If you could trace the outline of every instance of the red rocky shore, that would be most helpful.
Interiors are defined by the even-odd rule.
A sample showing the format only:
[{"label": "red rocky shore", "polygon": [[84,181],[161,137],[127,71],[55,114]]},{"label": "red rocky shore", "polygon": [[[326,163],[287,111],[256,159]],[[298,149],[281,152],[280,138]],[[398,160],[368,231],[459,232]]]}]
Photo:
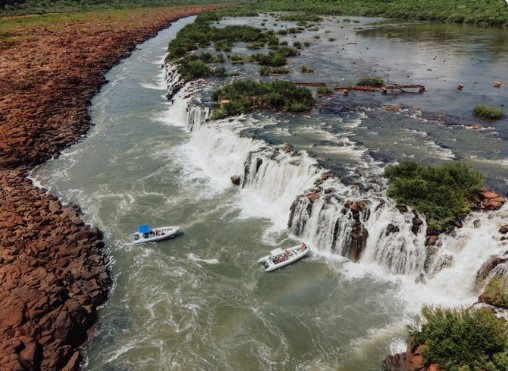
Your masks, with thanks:
[{"label": "red rocky shore", "polygon": [[82,357],[79,347],[85,343],[91,334],[97,319],[97,307],[106,302],[111,282],[107,256],[100,230],[84,223],[78,206],[64,206],[53,196],[33,186],[25,174],[35,166],[59,154],[61,150],[78,141],[90,127],[88,108],[91,99],[105,82],[104,74],[133,50],[135,46],[169,25],[171,21],[217,7],[211,6],[125,10],[114,12],[106,11],[80,14],[75,17],[49,16],[45,22],[19,22],[9,30],[8,37],[0,38],[0,315],[0,370],[24,370],[79,369]]}]

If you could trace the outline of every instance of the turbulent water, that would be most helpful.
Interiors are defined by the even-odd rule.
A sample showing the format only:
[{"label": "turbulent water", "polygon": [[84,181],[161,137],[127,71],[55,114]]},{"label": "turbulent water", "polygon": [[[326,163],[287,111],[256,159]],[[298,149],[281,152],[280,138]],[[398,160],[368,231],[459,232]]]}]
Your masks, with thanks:
[{"label": "turbulent water", "polygon": [[[219,81],[181,84],[171,65],[162,68],[166,45],[179,29],[194,19],[182,19],[146,43],[107,75],[109,82],[94,99],[91,111],[94,125],[87,138],[31,174],[34,179],[64,201],[80,203],[87,221],[104,229],[113,262],[114,285],[109,303],[100,311],[100,329],[86,351],[88,370],[164,370],[168,369],[237,370],[377,370],[387,352],[404,350],[405,326],[424,304],[467,305],[474,303],[479,292],[474,283],[477,270],[490,255],[506,250],[496,231],[508,217],[508,207],[488,214],[473,213],[465,220],[463,228],[441,238],[435,247],[425,248],[425,222],[414,234],[411,211],[400,211],[385,194],[384,165],[410,157],[431,164],[453,159],[467,160],[486,175],[487,183],[505,194],[508,189],[507,120],[473,131],[472,105],[482,102],[500,106],[506,99],[505,90],[491,87],[508,66],[508,44],[501,31],[466,27],[392,23],[381,20],[330,18],[316,31],[298,34],[296,40],[311,42],[298,57],[291,59],[292,79],[299,81],[321,81],[336,85],[354,83],[360,76],[377,74],[394,83],[423,83],[428,90],[424,95],[355,93],[318,99],[317,109],[303,116],[260,112],[228,120],[210,121],[209,91]],[[311,257],[268,275],[255,261],[275,247],[289,247],[303,239],[312,247]],[[177,238],[152,245],[133,245],[130,238],[140,222],[157,226],[179,224],[185,233]],[[257,74],[257,65],[227,66],[245,75]],[[263,22],[275,29],[289,25],[266,16]],[[222,22],[260,24],[261,17]],[[316,74],[300,74],[301,63],[314,67]],[[393,111],[380,107],[387,103],[400,105]],[[251,52],[238,45],[234,53]],[[464,91],[454,90],[457,83],[464,84]],[[231,176],[237,176],[239,185],[232,185]]]}]

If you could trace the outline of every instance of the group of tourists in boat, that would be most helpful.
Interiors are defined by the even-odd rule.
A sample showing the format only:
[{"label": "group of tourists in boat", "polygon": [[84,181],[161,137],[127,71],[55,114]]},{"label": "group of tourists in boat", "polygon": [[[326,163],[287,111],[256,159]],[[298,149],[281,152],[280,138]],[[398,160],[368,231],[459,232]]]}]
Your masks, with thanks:
[{"label": "group of tourists in boat", "polygon": [[[272,271],[290,264],[302,258],[308,254],[311,249],[303,241],[301,244],[285,249],[277,248],[272,250],[269,255],[264,256],[257,261],[265,267],[266,272]],[[180,230],[180,226],[170,226],[154,228],[155,229],[150,228],[149,224],[143,224],[138,226],[138,231],[134,233],[134,244],[136,244],[161,241],[175,236]]]},{"label": "group of tourists in boat", "polygon": [[258,260],[258,263],[261,263],[265,267],[265,271],[268,272],[272,271],[292,263],[302,258],[308,254],[310,249],[303,241],[301,244],[285,249],[277,248],[271,251],[270,254],[263,257]]},{"label": "group of tourists in boat", "polygon": [[138,226],[138,231],[134,233],[134,243],[136,244],[150,242],[154,242],[164,240],[175,236],[180,230],[180,226],[172,226],[160,227],[153,229],[147,224],[143,224]]}]

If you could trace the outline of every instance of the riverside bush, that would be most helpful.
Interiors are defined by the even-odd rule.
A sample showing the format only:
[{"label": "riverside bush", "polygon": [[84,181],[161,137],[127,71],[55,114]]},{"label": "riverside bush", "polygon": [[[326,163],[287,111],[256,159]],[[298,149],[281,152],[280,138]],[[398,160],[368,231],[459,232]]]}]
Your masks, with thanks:
[{"label": "riverside bush", "polygon": [[[218,59],[209,53],[203,53],[197,56],[193,52],[200,48],[209,47],[213,41],[215,50],[230,52],[235,42],[244,42],[251,48],[262,48],[266,43],[270,49],[277,49],[266,54],[260,53],[249,56],[232,55],[228,57],[233,64],[240,64],[246,62],[257,62],[260,66],[279,67],[287,65],[287,57],[298,55],[297,49],[279,45],[279,41],[274,31],[263,31],[254,27],[233,25],[220,28],[213,27],[209,24],[220,19],[222,12],[213,12],[199,15],[195,22],[184,27],[169,44],[167,60],[178,64],[178,71],[185,80],[209,76],[215,73],[216,76],[228,75],[222,68],[213,70],[205,64],[210,63],[223,62],[224,58]],[[265,68],[261,70],[261,74],[278,73],[290,73],[289,69],[270,70]]]},{"label": "riverside bush", "polygon": [[483,104],[479,104],[474,107],[474,114],[479,117],[488,119],[493,120],[501,118],[503,115],[503,110],[499,108]]},{"label": "riverside bush", "polygon": [[317,93],[320,94],[326,95],[330,95],[335,93],[335,90],[332,88],[328,86],[319,86],[317,89]]},{"label": "riverside bush", "polygon": [[485,288],[482,294],[484,301],[489,304],[506,309],[508,309],[508,279],[503,277],[497,277],[495,276],[490,279]]},{"label": "riverside bush", "polygon": [[290,68],[286,67],[275,67],[261,66],[260,71],[260,75],[263,76],[268,76],[271,74],[288,74],[292,72]]},{"label": "riverside bush", "polygon": [[495,314],[484,309],[459,310],[461,309],[423,307],[422,312],[423,320],[418,320],[409,328],[413,347],[425,344],[423,352],[424,365],[428,366],[433,363],[438,365],[439,369],[451,371],[470,370],[508,370],[508,325],[505,320],[497,318]]},{"label": "riverside bush", "polygon": [[321,22],[322,18],[319,16],[313,14],[303,13],[292,13],[294,14],[289,14],[283,15],[279,17],[279,21],[286,21],[305,22]]},{"label": "riverside bush", "polygon": [[230,50],[234,42],[257,43],[264,43],[273,38],[275,36],[263,32],[257,28],[249,26],[244,26],[232,25],[221,28],[212,27],[209,23],[210,17],[198,17],[195,22],[186,26],[179,31],[175,39],[170,42],[168,46],[168,58],[171,60],[176,60],[196,49],[209,46],[213,41],[218,50]]},{"label": "riverside bush", "polygon": [[389,180],[388,195],[394,198],[398,203],[412,206],[419,212],[425,215],[429,231],[443,231],[450,227],[456,219],[466,216],[470,211],[473,197],[482,184],[482,175],[470,166],[460,162],[453,162],[434,167],[427,166],[413,161],[406,161],[398,165],[390,166],[385,170],[385,175]]},{"label": "riverside bush", "polygon": [[360,79],[357,83],[357,85],[362,86],[380,87],[384,86],[385,82],[383,78],[379,77],[375,76],[377,77],[364,77]]},{"label": "riverside bush", "polygon": [[302,65],[301,68],[301,72],[304,73],[314,73],[314,69],[306,65]]},{"label": "riverside bush", "polygon": [[217,119],[249,112],[255,107],[270,109],[281,111],[300,112],[307,111],[311,108],[314,101],[310,90],[297,86],[291,82],[283,80],[278,80],[269,82],[248,80],[243,79],[225,85],[212,93],[212,100],[219,102],[227,102],[222,104],[220,108],[214,111],[212,118]]}]

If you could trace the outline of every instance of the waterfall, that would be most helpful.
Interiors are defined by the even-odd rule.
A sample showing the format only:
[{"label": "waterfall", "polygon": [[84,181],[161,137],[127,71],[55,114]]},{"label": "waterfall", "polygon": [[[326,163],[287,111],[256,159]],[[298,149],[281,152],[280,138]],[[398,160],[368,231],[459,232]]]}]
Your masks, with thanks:
[{"label": "waterfall", "polygon": [[177,70],[177,66],[169,63],[164,63],[165,75],[165,79],[167,90],[166,98],[170,101],[172,101],[174,97],[180,90],[185,85],[185,81],[181,77]]},{"label": "waterfall", "polygon": [[195,104],[189,104],[187,107],[187,112],[186,127],[188,131],[199,130],[200,128],[210,116],[210,108]]},{"label": "waterfall", "polygon": [[[192,162],[210,181],[218,192],[238,185],[240,193],[242,215],[268,218],[281,229],[288,228],[293,235],[309,242],[314,249],[325,251],[331,250],[358,263],[378,265],[391,274],[408,276],[418,282],[433,282],[443,286],[450,278],[446,276],[464,267],[475,272],[491,256],[484,252],[475,253],[471,241],[476,241],[480,246],[488,244],[490,254],[500,254],[503,248],[501,241],[491,242],[493,230],[480,237],[473,237],[478,231],[474,225],[481,223],[488,224],[486,214],[474,213],[475,223],[465,222],[463,228],[454,233],[437,236],[427,236],[427,227],[424,219],[408,207],[398,205],[385,195],[386,181],[380,176],[381,170],[376,164],[370,166],[370,176],[361,171],[350,179],[339,179],[334,173],[318,167],[317,162],[303,151],[295,152],[289,145],[271,146],[264,141],[242,136],[242,131],[264,125],[250,116],[210,122],[210,109],[199,102],[193,94],[202,83],[195,84],[189,83],[178,95],[178,104],[182,103],[182,122],[191,135],[189,143]],[[175,68],[170,66],[165,70],[172,75],[168,77],[168,95],[172,96],[180,81]],[[473,262],[466,262],[463,250],[468,250],[473,257]],[[505,274],[504,264],[494,270],[494,274]]]},{"label": "waterfall", "polygon": [[322,249],[331,249],[352,260],[369,263],[374,262],[387,268],[391,273],[411,275],[417,277],[433,275],[451,263],[452,257],[441,253],[427,241],[425,221],[420,219],[408,208],[397,207],[393,201],[387,198],[382,191],[370,191],[364,194],[356,188],[342,184],[338,179],[325,174],[314,188],[296,198],[292,205],[288,227],[296,236],[300,236]]},{"label": "waterfall", "polygon": [[242,187],[255,189],[266,199],[270,202],[275,202],[282,198],[292,200],[301,190],[309,184],[318,173],[317,164],[304,152],[298,155],[289,152],[285,152],[283,148],[279,147],[272,148],[268,147],[264,147],[258,150],[250,152],[244,163],[244,169],[242,177]]}]

